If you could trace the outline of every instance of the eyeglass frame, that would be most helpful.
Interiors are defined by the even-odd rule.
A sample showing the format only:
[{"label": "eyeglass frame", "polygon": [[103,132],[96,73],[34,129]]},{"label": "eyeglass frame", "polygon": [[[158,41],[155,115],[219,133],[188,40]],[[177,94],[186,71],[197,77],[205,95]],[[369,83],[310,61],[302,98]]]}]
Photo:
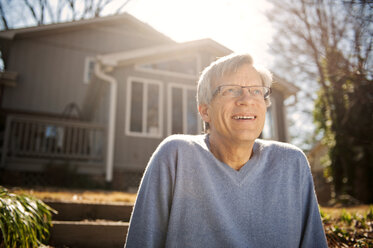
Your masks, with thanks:
[{"label": "eyeglass frame", "polygon": [[227,86],[231,86],[240,87],[241,89],[242,94],[239,96],[236,97],[241,97],[243,94],[243,90],[244,88],[248,89],[248,93],[249,92],[251,96],[255,96],[251,93],[250,88],[257,87],[262,87],[268,90],[263,96],[264,101],[265,100],[268,99],[271,93],[272,93],[272,89],[269,87],[260,85],[256,86],[252,85],[253,86],[244,86],[233,84],[224,84],[216,87],[216,88],[213,92],[212,97],[214,97],[221,92],[221,88]]}]

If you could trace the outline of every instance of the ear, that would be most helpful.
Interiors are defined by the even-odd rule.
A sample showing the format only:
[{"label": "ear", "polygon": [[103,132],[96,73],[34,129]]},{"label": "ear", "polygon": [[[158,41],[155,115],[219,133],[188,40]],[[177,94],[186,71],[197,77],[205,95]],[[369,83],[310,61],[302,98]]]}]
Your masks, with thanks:
[{"label": "ear", "polygon": [[206,104],[200,104],[198,107],[199,112],[201,117],[203,121],[208,123],[209,122],[210,122],[209,110],[209,106]]}]

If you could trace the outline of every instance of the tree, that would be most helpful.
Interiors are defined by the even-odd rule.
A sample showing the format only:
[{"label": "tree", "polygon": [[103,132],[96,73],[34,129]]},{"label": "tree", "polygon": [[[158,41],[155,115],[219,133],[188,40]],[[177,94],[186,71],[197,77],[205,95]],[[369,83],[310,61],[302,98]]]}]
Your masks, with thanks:
[{"label": "tree", "polygon": [[14,28],[29,26],[34,26],[52,23],[58,23],[64,21],[72,21],[92,18],[101,16],[103,13],[110,14],[117,14],[122,12],[124,7],[131,1],[129,0],[120,1],[116,0],[60,0],[56,1],[52,0],[19,0],[15,1],[9,0],[0,0],[0,30],[6,30]]},{"label": "tree", "polygon": [[364,202],[373,202],[373,195],[370,191],[373,187],[373,64],[372,56],[373,24],[373,1],[304,0],[269,0],[274,8],[267,15],[277,30],[276,38],[272,45],[273,51],[276,55],[275,72],[297,82],[309,98],[315,101],[314,118],[318,131],[322,138],[322,142],[329,147],[329,169],[336,195],[339,196],[346,193]]}]

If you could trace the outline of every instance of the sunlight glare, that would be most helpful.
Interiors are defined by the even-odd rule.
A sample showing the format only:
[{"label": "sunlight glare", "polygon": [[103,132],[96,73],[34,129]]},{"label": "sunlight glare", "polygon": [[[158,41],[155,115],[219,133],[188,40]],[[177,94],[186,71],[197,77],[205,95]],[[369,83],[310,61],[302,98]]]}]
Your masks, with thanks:
[{"label": "sunlight glare", "polygon": [[264,15],[264,11],[268,10],[269,4],[265,1],[243,0],[188,0],[160,0],[156,1],[142,0],[135,0],[127,6],[128,12],[137,18],[146,23],[178,42],[182,42],[207,38],[211,38],[235,52],[248,52],[252,54],[256,62],[266,65],[270,65],[271,57],[267,52],[267,50],[272,38],[272,31],[271,26]]}]

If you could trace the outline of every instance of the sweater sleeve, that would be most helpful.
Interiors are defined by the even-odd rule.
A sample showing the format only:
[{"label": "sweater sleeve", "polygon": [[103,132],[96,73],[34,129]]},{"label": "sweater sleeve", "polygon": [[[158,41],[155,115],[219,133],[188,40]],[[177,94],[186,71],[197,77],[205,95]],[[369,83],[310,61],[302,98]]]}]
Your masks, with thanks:
[{"label": "sweater sleeve", "polygon": [[301,160],[302,165],[304,166],[303,181],[302,201],[303,211],[303,221],[301,243],[300,247],[309,248],[317,247],[318,248],[328,247],[320,214],[317,200],[314,188],[313,180],[309,165],[305,157],[304,156]]},{"label": "sweater sleeve", "polygon": [[172,195],[172,168],[170,156],[171,152],[164,146],[161,145],[155,152],[150,160],[143,177],[133,211],[131,217],[125,247],[164,247],[165,245]]}]

